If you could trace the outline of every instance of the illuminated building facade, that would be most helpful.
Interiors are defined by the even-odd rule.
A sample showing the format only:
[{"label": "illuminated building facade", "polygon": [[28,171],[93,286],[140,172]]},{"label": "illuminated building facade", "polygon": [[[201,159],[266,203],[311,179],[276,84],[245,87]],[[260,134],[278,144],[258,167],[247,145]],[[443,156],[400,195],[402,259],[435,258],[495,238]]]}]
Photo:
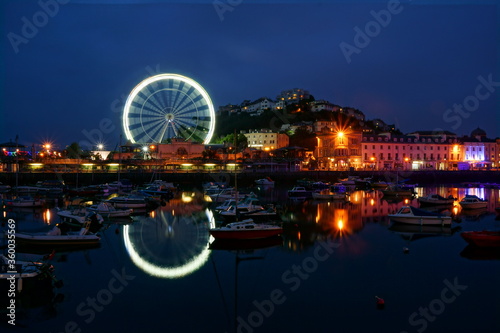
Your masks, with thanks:
[{"label": "illuminated building facade", "polygon": [[253,148],[261,150],[272,150],[281,148],[289,146],[289,139],[288,135],[280,133],[276,133],[271,130],[267,129],[262,129],[260,130],[251,130],[247,133],[243,133],[247,139],[248,145],[249,148]]}]

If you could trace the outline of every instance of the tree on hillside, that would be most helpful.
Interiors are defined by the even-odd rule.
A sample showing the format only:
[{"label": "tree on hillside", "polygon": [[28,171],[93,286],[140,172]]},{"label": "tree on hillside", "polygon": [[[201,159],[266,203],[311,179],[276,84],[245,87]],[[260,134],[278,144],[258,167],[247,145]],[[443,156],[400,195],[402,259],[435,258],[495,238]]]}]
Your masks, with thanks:
[{"label": "tree on hillside", "polygon": [[316,141],[316,134],[314,133],[309,132],[306,128],[300,127],[295,130],[294,134],[290,136],[289,142],[290,146],[297,146],[306,148],[313,151],[316,146],[317,142]]},{"label": "tree on hillside", "polygon": [[218,143],[224,143],[231,146],[235,146],[235,143],[236,145],[237,151],[242,151],[248,147],[248,141],[245,135],[240,133],[236,133],[236,142],[235,141],[235,134],[233,133],[220,138],[215,141]]},{"label": "tree on hillside", "polygon": [[80,146],[77,142],[72,142],[65,150],[65,154],[67,158],[76,159],[82,158],[83,152]]}]

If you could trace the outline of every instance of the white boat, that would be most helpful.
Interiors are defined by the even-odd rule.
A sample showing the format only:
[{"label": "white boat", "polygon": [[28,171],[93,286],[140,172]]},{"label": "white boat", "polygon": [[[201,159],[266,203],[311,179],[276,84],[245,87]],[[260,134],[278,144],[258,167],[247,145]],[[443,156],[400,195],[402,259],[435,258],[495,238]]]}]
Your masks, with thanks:
[{"label": "white boat", "polygon": [[398,185],[391,185],[385,188],[386,189],[381,190],[385,197],[386,196],[412,196],[416,193],[413,187],[404,186]]},{"label": "white boat", "polygon": [[268,177],[260,179],[256,180],[255,179],[255,183],[259,185],[270,186],[274,186],[275,182]]},{"label": "white boat", "polygon": [[429,194],[429,195],[422,197],[420,197],[417,199],[421,206],[426,205],[448,205],[453,204],[456,199],[452,196],[451,195],[446,198],[445,198],[438,194]]},{"label": "white boat", "polygon": [[129,217],[133,212],[133,209],[118,209],[112,205],[108,202],[102,202],[98,204],[89,206],[86,210],[94,212],[105,218],[125,217]]},{"label": "white boat", "polygon": [[[11,282],[15,283],[16,292],[19,293],[26,289],[30,289],[30,285],[33,283],[32,288],[37,288],[41,286],[40,284],[45,282],[40,278],[46,274],[52,274],[53,266],[49,264],[41,262],[25,261],[15,260],[15,264],[11,262],[13,261],[3,255],[0,255],[0,286],[4,291],[10,290]],[[52,277],[48,275],[49,279],[48,282],[52,284]]]},{"label": "white boat", "polygon": [[437,213],[430,212],[425,210],[419,209],[412,206],[402,206],[396,214],[389,214],[388,216],[392,221],[400,223],[418,225],[451,225],[452,218],[449,216]]},{"label": "white boat", "polygon": [[325,191],[322,191],[318,192],[313,192],[312,194],[312,198],[316,200],[347,200],[348,197],[347,192],[335,192]]},{"label": "white boat", "polygon": [[120,196],[114,197],[105,201],[105,202],[109,203],[115,207],[118,208],[145,208],[149,205],[149,201],[146,197],[137,195],[130,195],[128,196]]},{"label": "white boat", "polygon": [[[236,189],[232,188],[222,189],[219,193],[213,194],[209,194],[209,195],[212,200],[212,202],[224,202],[225,200],[232,199],[236,199],[245,197],[245,195],[237,191]],[[250,195],[255,197],[255,194],[251,193]]]},{"label": "white boat", "polygon": [[459,203],[463,210],[464,209],[471,209],[486,208],[488,204],[488,201],[480,198],[474,195],[466,195]]},{"label": "white boat", "polygon": [[0,193],[4,193],[9,191],[11,190],[11,186],[4,184],[0,182]]},{"label": "white boat", "polygon": [[276,220],[279,218],[277,213],[274,207],[265,208],[261,206],[249,207],[232,206],[224,211],[219,212],[219,215],[226,221],[233,221],[241,219],[246,219],[250,218],[256,221],[259,220],[261,221],[266,220]]},{"label": "white boat", "polygon": [[16,243],[26,245],[45,245],[49,246],[62,245],[68,246],[75,245],[97,245],[100,241],[100,237],[89,232],[90,222],[89,220],[79,231],[70,231],[64,232],[56,225],[53,229],[46,233],[30,233],[16,232],[15,235]]},{"label": "white boat", "polygon": [[291,191],[290,189],[288,192],[288,196],[291,197],[295,197],[312,198],[312,191],[308,190],[307,191],[305,187],[298,186],[294,186]]},{"label": "white boat", "polygon": [[229,199],[225,201],[224,202],[224,203],[220,205],[215,208],[216,211],[223,211],[228,209],[233,206],[243,207],[248,208],[258,208],[262,207],[259,200],[256,197],[252,196],[248,196],[237,202],[235,199]]},{"label": "white boat", "polygon": [[21,196],[11,200],[6,200],[5,199],[4,204],[11,207],[39,207],[43,206],[44,202],[44,200],[36,198],[34,198],[30,196]]},{"label": "white boat", "polygon": [[111,183],[108,184],[108,187],[111,189],[109,190],[120,191],[118,190],[128,191],[132,190],[133,186],[133,184],[127,179],[120,179],[122,180],[115,181]]},{"label": "white boat", "polygon": [[209,229],[209,233],[216,239],[235,239],[240,240],[261,239],[265,238],[274,237],[280,235],[283,231],[282,227],[274,225],[266,224],[256,224],[252,219],[248,219],[243,221],[230,223],[225,226],[217,228],[213,228]]}]

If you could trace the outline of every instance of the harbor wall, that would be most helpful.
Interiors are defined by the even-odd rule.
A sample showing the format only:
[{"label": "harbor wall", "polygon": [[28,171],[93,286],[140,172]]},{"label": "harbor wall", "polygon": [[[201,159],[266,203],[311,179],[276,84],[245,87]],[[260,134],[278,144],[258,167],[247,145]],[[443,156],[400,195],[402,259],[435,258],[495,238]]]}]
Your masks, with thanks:
[{"label": "harbor wall", "polygon": [[[238,172],[237,182],[241,186],[249,186],[257,179],[270,177],[278,183],[293,186],[297,180],[305,178],[318,181],[335,182],[348,176],[371,177],[377,180],[392,181],[408,180],[408,182],[426,185],[447,184],[457,184],[477,182],[484,183],[500,183],[500,171],[434,171],[353,171],[349,172],[344,171],[252,171]],[[109,183],[119,179],[117,173],[42,173],[31,172],[27,173],[10,173],[2,172],[0,176],[0,183],[16,186],[16,177],[18,185],[31,185],[42,180],[51,180],[55,179],[62,180],[69,186],[79,186]],[[150,182],[156,179],[160,179],[185,186],[198,187],[204,182],[224,182],[234,185],[234,172],[209,172],[179,171],[166,173],[138,172],[122,172],[119,176],[123,179],[128,179],[137,185]]]}]

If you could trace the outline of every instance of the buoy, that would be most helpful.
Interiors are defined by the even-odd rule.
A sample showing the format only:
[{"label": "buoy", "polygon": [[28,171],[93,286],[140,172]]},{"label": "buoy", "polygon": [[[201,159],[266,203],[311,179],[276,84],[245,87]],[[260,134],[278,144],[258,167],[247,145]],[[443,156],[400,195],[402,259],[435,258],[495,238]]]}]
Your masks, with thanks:
[{"label": "buoy", "polygon": [[115,230],[115,234],[119,234],[119,230],[117,227]]},{"label": "buoy", "polygon": [[409,248],[408,247],[404,247],[403,250],[404,253],[407,254],[409,253]]},{"label": "buoy", "polygon": [[376,300],[377,308],[381,309],[382,308],[385,306],[385,302],[384,299],[381,298],[377,296],[375,296]]}]

